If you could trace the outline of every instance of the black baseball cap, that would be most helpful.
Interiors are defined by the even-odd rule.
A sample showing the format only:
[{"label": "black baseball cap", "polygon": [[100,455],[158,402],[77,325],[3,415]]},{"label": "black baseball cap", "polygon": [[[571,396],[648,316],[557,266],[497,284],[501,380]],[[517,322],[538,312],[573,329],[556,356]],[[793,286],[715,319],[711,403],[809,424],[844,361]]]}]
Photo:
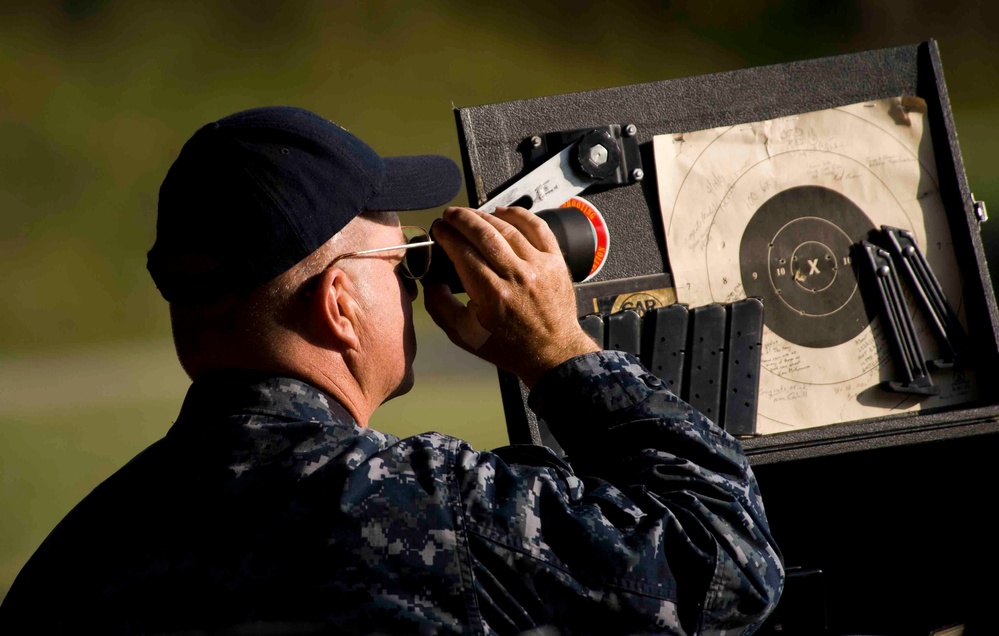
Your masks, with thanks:
[{"label": "black baseball cap", "polygon": [[445,156],[380,157],[372,148],[340,126],[306,109],[284,106],[258,108],[239,112],[202,127],[186,142],[160,187],[155,242],[148,254],[147,267],[163,297],[173,303],[207,303],[231,292],[247,292],[282,274],[322,245],[354,218],[365,211],[400,211],[426,209],[446,204],[456,196],[462,183],[458,166]]}]

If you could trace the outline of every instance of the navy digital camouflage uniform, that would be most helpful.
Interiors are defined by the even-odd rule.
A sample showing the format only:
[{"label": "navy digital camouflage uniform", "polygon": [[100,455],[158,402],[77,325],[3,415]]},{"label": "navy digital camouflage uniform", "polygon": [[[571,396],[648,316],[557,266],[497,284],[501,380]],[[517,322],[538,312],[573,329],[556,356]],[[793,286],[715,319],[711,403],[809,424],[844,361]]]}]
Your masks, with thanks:
[{"label": "navy digital camouflage uniform", "polygon": [[572,468],[544,447],[512,446],[492,452],[476,452],[466,442],[434,432],[401,439],[358,426],[342,406],[302,381],[243,372],[220,372],[193,383],[178,420],[166,435],[97,488],[50,535],[22,571],[0,609],[0,633],[178,633],[517,634],[547,625],[560,634],[749,634],[775,606],[783,584],[783,567],[768,527],[757,485],[738,442],[670,393],[629,354],[602,351],[570,360],[545,375],[530,394],[529,405],[544,419],[572,459]]}]

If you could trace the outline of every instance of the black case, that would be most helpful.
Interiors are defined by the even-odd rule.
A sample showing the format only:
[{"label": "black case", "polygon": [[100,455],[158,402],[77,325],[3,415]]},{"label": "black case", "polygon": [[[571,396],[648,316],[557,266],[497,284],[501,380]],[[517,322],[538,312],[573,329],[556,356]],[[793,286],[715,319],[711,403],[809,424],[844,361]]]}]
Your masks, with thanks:
[{"label": "black case", "polygon": [[[976,363],[980,387],[990,386],[999,358],[999,319],[973,200],[966,180],[936,43],[929,43],[703,76],[459,109],[455,110],[471,206],[477,206],[530,171],[522,151],[525,139],[550,132],[613,124],[635,123],[644,165],[653,166],[651,138],[658,134],[763,120],[900,95],[916,95],[926,100],[940,180],[940,188],[964,280],[970,336],[979,357]],[[985,389],[986,400],[941,412],[883,417],[747,439],[743,446],[757,464],[962,436],[995,433],[999,404]],[[584,194],[599,209],[614,211],[606,218],[617,246],[596,278],[581,289],[602,281],[632,284],[635,289],[649,288],[643,277],[669,274],[654,173],[650,168],[641,184]],[[526,389],[515,377],[500,372],[500,386],[511,443],[548,443],[546,428],[526,406]]]},{"label": "black case", "polygon": [[[762,487],[772,528],[788,564],[814,571],[808,590],[822,590],[823,599],[802,598],[802,607],[823,606],[828,616],[828,633],[925,634],[944,625],[963,623],[975,630],[996,595],[991,503],[995,499],[991,461],[999,449],[999,393],[990,392],[999,359],[999,317],[980,233],[980,223],[965,175],[936,42],[709,75],[460,109],[455,111],[471,206],[478,206],[529,171],[522,144],[533,135],[613,124],[636,124],[644,165],[653,166],[652,136],[757,121],[902,95],[916,95],[926,100],[943,200],[965,288],[969,337],[978,355],[974,364],[982,397],[978,402],[940,410],[876,418],[744,439],[743,444]],[[606,217],[617,245],[596,280],[610,286],[634,283],[635,289],[649,289],[648,280],[670,281],[653,169],[640,184],[583,195],[599,209],[615,211]],[[499,372],[502,399],[512,443],[543,443],[560,450],[544,426],[526,406],[527,389],[512,375]],[[770,625],[759,633],[777,632],[781,626]],[[594,294],[580,285],[578,295]]]}]

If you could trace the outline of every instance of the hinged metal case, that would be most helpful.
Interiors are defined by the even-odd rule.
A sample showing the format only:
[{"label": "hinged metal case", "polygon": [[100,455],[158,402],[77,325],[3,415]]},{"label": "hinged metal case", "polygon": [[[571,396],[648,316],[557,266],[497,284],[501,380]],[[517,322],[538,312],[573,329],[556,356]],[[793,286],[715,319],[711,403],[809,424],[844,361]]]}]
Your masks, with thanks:
[{"label": "hinged metal case", "polygon": [[[993,628],[987,610],[998,593],[995,572],[999,565],[990,529],[995,477],[990,467],[999,449],[999,393],[992,391],[999,360],[999,317],[980,232],[985,207],[976,204],[967,184],[936,42],[688,78],[460,109],[455,112],[471,204],[477,207],[528,169],[518,146],[526,139],[558,131],[611,124],[636,125],[646,177],[640,183],[584,195],[606,214],[614,246],[595,285],[648,287],[671,281],[660,213],[651,140],[654,135],[764,120],[903,95],[915,95],[926,101],[942,198],[963,282],[969,338],[978,354],[975,367],[981,389],[979,401],[934,411],[894,415],[744,439],[743,443],[763,492],[771,527],[788,565],[821,573],[823,581],[798,592],[823,598],[806,598],[799,608],[784,607],[787,614],[821,605],[828,613],[828,633],[927,633],[943,625],[965,623],[988,632]],[[556,443],[526,406],[527,389],[515,378],[500,372],[500,387],[512,443]],[[585,301],[601,292],[580,285],[576,294]],[[776,633],[780,626],[769,625],[758,633]]]},{"label": "hinged metal case", "polygon": [[[965,176],[937,47],[932,40],[921,44],[709,75],[497,104],[455,109],[468,191],[475,207],[528,171],[523,150],[524,140],[558,131],[613,124],[635,124],[644,165],[655,166],[650,142],[654,135],[758,121],[902,95],[915,95],[926,100],[943,199],[963,279],[970,336],[979,356],[976,368],[985,399],[942,411],[887,416],[746,439],[743,445],[755,464],[995,432],[999,398],[987,392],[999,359],[999,320],[980,233],[980,216]],[[643,277],[658,276],[669,285],[669,259],[663,236],[654,170],[649,169],[640,183],[584,195],[606,214],[614,247],[594,283],[616,281],[618,285],[649,286]],[[511,441],[556,444],[526,406],[526,389],[516,379],[500,372],[500,384]],[[592,283],[579,288],[580,295],[591,294]]]}]

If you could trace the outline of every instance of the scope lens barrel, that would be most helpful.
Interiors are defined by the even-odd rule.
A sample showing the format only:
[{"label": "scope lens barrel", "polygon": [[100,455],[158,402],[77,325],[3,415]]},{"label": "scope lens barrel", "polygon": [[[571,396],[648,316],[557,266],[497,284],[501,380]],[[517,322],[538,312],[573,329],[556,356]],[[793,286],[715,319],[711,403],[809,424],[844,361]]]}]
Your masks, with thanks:
[{"label": "scope lens barrel", "polygon": [[[594,228],[583,212],[574,207],[567,207],[544,210],[537,212],[537,216],[546,222],[554,234],[574,282],[583,282],[592,270],[597,247],[597,238]],[[453,264],[439,244],[435,243],[432,247],[429,271],[423,279],[426,282],[442,282],[448,285],[453,293],[462,293],[464,290]]]}]

